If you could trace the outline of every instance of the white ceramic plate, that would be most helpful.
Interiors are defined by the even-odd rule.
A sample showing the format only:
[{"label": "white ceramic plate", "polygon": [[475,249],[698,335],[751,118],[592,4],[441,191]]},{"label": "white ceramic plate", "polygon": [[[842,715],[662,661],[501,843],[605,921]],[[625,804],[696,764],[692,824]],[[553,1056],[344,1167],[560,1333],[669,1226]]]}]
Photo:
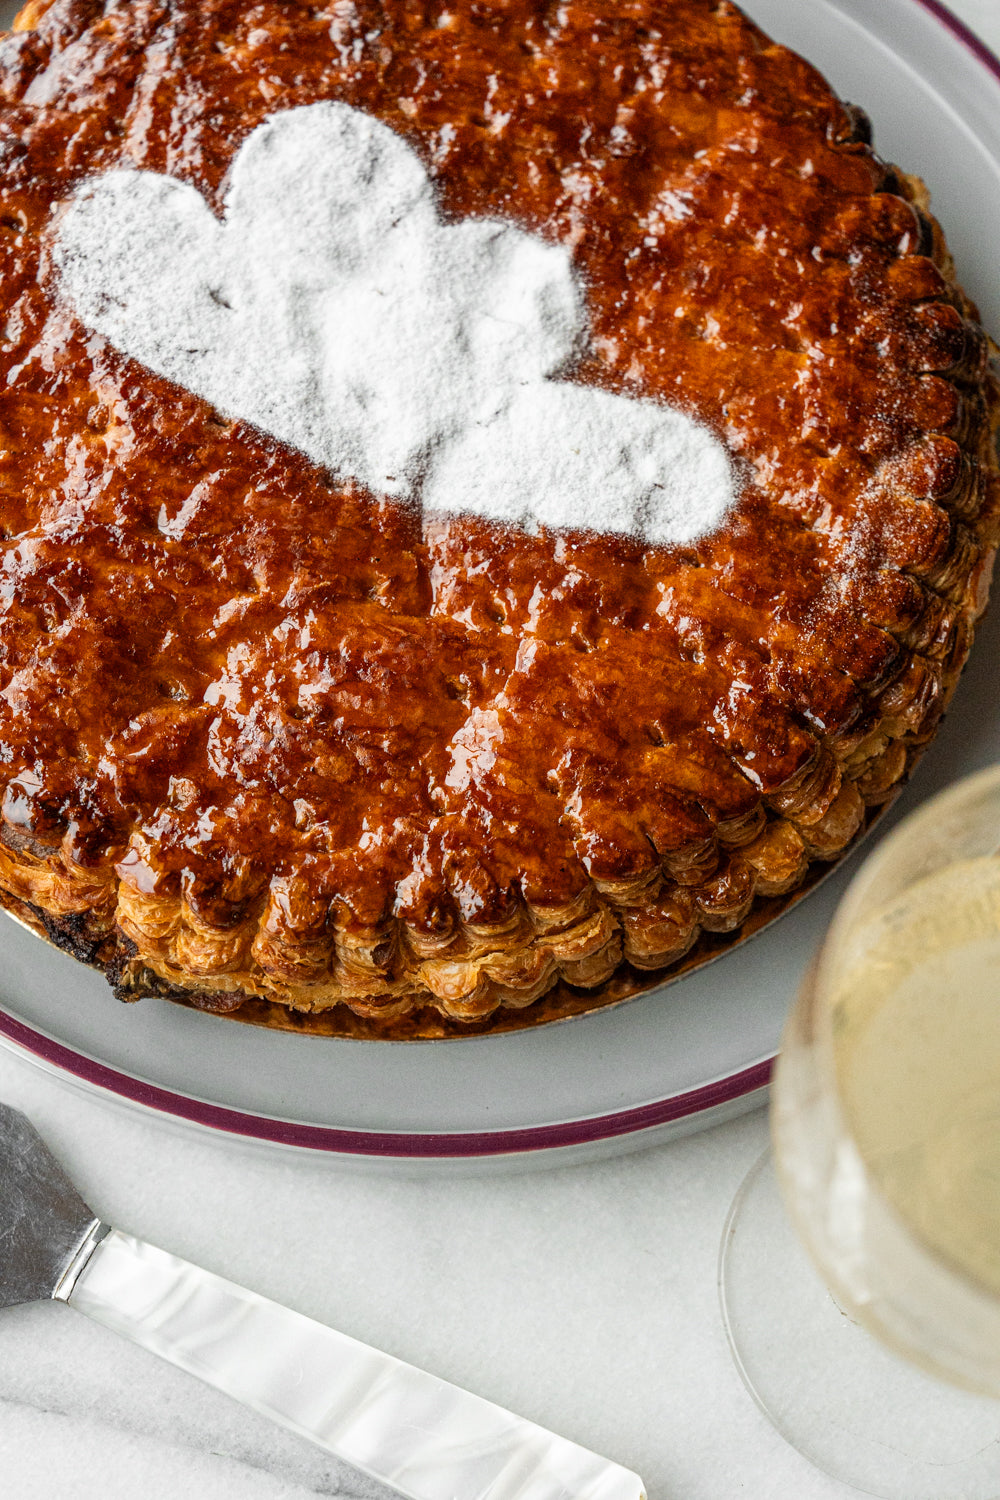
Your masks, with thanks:
[{"label": "white ceramic plate", "polygon": [[[323,1154],[345,1164],[527,1164],[610,1151],[707,1124],[760,1099],[793,991],[855,862],[851,860],[822,888],[751,943],[698,973],[618,1007],[525,1033],[428,1043],[368,1043],[267,1032],[151,1000],[123,1011],[102,980],[11,923],[3,924],[0,1039],[68,1080],[173,1119],[248,1139]],[[1000,64],[933,0],[748,0],[747,9],[776,38],[797,48],[825,71],[836,89],[872,114],[879,152],[926,177],[962,276],[992,330],[1000,330],[1000,280],[994,271],[1000,235]],[[993,663],[1000,653],[1000,618],[986,622],[948,720],[912,784],[882,827],[944,784],[1000,757],[1000,720]]]}]

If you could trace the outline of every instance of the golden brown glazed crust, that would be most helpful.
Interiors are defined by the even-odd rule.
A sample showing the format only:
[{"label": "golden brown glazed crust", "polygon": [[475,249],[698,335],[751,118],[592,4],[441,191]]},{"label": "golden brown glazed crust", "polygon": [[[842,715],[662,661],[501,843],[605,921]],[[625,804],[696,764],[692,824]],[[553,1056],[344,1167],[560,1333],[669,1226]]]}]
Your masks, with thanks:
[{"label": "golden brown glazed crust", "polygon": [[[65,946],[105,968],[125,998],[168,992],[259,1018],[273,1005],[360,1017],[369,1034],[425,1034],[441,1016],[474,1025],[536,1002],[555,984],[598,986],[622,965],[659,970],[796,889],[812,863],[836,858],[932,735],[963,663],[988,586],[1000,499],[993,439],[999,405],[985,341],[917,184],[883,165],[865,142],[864,124],[803,61],[767,40],[733,5],[706,0],[331,1],[323,4],[236,0],[33,0],[0,50],[0,397],[3,560],[0,641],[1,887]],[[434,175],[445,214],[500,216],[571,246],[588,291],[593,344],[575,379],[679,403],[713,427],[737,458],[743,489],[728,524],[696,545],[670,550],[581,533],[503,533],[476,519],[432,519],[333,481],[313,464],[129,361],[79,325],[60,301],[52,270],[50,213],[85,176],[127,163],[191,181],[218,209],[226,169],[241,142],[273,110],[338,97],[379,116],[413,144]]]}]

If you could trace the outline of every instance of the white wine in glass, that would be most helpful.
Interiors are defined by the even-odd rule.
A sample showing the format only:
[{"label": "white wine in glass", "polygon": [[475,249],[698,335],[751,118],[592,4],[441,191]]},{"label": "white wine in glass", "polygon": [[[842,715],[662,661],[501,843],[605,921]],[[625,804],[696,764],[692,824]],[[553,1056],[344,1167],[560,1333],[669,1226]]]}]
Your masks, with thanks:
[{"label": "white wine in glass", "polygon": [[788,1439],[816,1463],[868,1493],[908,1500],[994,1500],[1000,1493],[1000,885],[1000,767],[948,789],[901,824],[866,861],[849,889],[788,1021],[772,1090],[774,1163],[787,1210],[820,1275],[816,1276],[785,1226],[772,1173],[760,1163],[740,1192],[724,1237],[721,1284],[727,1328],[741,1372],[757,1400]]}]

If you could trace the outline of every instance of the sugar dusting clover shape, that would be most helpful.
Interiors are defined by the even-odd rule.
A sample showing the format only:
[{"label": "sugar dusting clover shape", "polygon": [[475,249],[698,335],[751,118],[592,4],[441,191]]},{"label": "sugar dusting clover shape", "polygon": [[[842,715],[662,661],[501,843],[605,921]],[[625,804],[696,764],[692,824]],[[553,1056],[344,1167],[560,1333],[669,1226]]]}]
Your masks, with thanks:
[{"label": "sugar dusting clover shape", "polygon": [[411,146],[376,118],[341,102],[323,102],[276,113],[250,134],[233,161],[220,222],[194,187],[154,172],[115,169],[80,186],[59,224],[55,255],[63,293],[82,322],[130,357],[208,401],[228,418],[245,420],[373,492],[421,502],[425,511],[472,514],[533,529],[543,525],[639,535],[656,544],[683,544],[718,527],[735,499],[734,475],[725,448],[707,428],[673,407],[581,386],[561,375],[586,344],[588,325],[584,295],[567,249],[497,220],[441,221],[429,175]]}]

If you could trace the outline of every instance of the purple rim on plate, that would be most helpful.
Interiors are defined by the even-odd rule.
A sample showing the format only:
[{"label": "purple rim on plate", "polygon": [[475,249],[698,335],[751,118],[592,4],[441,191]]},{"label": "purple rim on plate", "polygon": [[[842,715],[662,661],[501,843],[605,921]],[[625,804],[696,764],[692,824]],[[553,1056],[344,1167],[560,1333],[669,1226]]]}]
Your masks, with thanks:
[{"label": "purple rim on plate", "polygon": [[951,32],[977,59],[988,70],[1000,81],[1000,59],[981,38],[977,35],[940,0],[916,0],[916,3],[932,15],[943,27]]},{"label": "purple rim on plate", "polygon": [[251,1114],[179,1094],[125,1074],[74,1051],[0,1011],[0,1033],[48,1065],[128,1101],[216,1130],[287,1146],[356,1156],[435,1159],[470,1158],[548,1150],[601,1141],[653,1128],[721,1105],[765,1087],[771,1076],[772,1057],[697,1088],[649,1104],[578,1121],[489,1132],[409,1133],[354,1130],[312,1125]]},{"label": "purple rim on plate", "polygon": [[[411,1133],[355,1130],[312,1125],[239,1111],[169,1090],[123,1073],[60,1043],[0,1010],[0,1036],[41,1062],[88,1085],[129,1102],[216,1131],[278,1145],[356,1157],[440,1160],[513,1155],[587,1145],[649,1130],[743,1099],[767,1086],[774,1062],[774,1055],[690,1090],[633,1108],[562,1123],[503,1130],[442,1133]],[[958,40],[999,83],[1000,60],[989,47],[939,0],[913,0]]]}]

